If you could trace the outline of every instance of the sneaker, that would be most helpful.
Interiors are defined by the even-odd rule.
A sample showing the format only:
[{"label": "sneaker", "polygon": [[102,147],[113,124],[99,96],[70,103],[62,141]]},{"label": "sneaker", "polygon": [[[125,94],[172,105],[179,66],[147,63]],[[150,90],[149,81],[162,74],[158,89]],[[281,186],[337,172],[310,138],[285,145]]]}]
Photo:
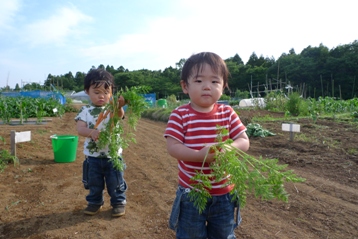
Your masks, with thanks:
[{"label": "sneaker", "polygon": [[89,215],[93,215],[97,214],[100,210],[102,206],[103,205],[99,205],[89,204],[84,211],[84,214]]},{"label": "sneaker", "polygon": [[119,204],[121,205],[114,205],[112,209],[112,216],[115,217],[119,217],[124,215],[125,213],[125,205]]}]

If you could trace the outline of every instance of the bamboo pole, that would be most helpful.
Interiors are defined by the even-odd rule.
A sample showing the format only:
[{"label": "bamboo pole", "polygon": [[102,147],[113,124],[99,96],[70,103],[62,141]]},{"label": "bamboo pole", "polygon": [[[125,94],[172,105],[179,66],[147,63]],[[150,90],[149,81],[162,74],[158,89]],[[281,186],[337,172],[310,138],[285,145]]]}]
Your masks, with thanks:
[{"label": "bamboo pole", "polygon": [[352,91],[352,98],[354,98],[354,92],[355,84],[355,80],[356,76],[354,76],[353,84]]},{"label": "bamboo pole", "polygon": [[332,78],[332,98],[334,98],[334,80]]},{"label": "bamboo pole", "polygon": [[279,79],[279,71],[280,65],[279,61],[276,62],[278,62],[277,75],[277,82]]},{"label": "bamboo pole", "polygon": [[[251,87],[251,92],[253,90],[252,81],[252,74],[251,76],[251,83],[250,81]],[[252,97],[252,96],[251,95],[251,97]]]},{"label": "bamboo pole", "polygon": [[321,88],[322,94],[321,92],[323,99],[324,97],[324,93],[323,86],[322,75],[320,75],[321,83]]},{"label": "bamboo pole", "polygon": [[342,100],[341,87],[341,85],[339,85],[339,90],[340,96],[340,100]]}]

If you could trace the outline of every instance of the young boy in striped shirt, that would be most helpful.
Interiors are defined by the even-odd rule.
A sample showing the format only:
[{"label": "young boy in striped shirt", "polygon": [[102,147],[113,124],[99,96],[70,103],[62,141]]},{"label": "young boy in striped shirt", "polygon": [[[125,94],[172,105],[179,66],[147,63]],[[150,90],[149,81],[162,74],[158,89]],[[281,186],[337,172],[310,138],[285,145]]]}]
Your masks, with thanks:
[{"label": "young boy in striped shirt", "polygon": [[[233,201],[230,192],[234,185],[227,185],[224,177],[217,182],[212,179],[212,187],[209,192],[212,197],[208,199],[206,208],[201,214],[187,195],[192,188],[191,184],[195,183],[191,178],[199,171],[203,170],[207,174],[211,173],[210,165],[215,159],[215,153],[210,153],[210,147],[216,143],[218,126],[225,128],[230,132],[221,139],[233,139],[232,145],[244,151],[249,150],[249,140],[244,126],[236,113],[230,106],[217,103],[223,93],[224,89],[228,87],[228,80],[229,72],[223,59],[215,53],[203,52],[191,56],[185,63],[182,70],[180,83],[184,93],[189,95],[190,99],[189,103],[178,107],[172,111],[164,135],[166,139],[168,153],[178,161],[178,172],[179,183],[169,222],[170,229],[175,230],[177,239],[201,238],[205,239],[236,238],[233,231],[241,221],[239,202]],[[235,207],[237,212],[235,221]]]}]

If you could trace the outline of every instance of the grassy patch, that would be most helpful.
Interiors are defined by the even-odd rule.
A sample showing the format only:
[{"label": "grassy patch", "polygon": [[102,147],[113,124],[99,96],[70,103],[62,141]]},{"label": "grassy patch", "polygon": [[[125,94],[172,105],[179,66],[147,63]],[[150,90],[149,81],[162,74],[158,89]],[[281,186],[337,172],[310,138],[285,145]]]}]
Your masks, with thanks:
[{"label": "grassy patch", "polygon": [[318,140],[315,136],[311,136],[310,134],[310,136],[303,133],[298,133],[300,134],[295,134],[295,140],[298,141],[306,142],[311,143],[316,143],[320,142]]},{"label": "grassy patch", "polygon": [[350,148],[352,149],[348,149],[347,153],[350,155],[358,155],[358,149],[354,148]]}]

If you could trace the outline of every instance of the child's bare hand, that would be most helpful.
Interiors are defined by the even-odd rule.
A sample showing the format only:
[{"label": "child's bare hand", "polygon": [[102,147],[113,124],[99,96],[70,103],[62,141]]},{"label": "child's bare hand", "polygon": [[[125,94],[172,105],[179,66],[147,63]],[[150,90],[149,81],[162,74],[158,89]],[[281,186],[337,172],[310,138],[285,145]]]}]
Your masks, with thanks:
[{"label": "child's bare hand", "polygon": [[98,130],[93,130],[90,135],[91,139],[95,141],[97,141],[99,137],[100,131]]},{"label": "child's bare hand", "polygon": [[120,96],[117,101],[118,108],[121,108],[126,104],[125,100],[123,96]]},{"label": "child's bare hand", "polygon": [[215,151],[212,151],[211,147],[213,146],[207,146],[203,147],[200,151],[202,152],[203,156],[203,161],[205,158],[205,162],[210,163],[214,161],[215,159]]}]

